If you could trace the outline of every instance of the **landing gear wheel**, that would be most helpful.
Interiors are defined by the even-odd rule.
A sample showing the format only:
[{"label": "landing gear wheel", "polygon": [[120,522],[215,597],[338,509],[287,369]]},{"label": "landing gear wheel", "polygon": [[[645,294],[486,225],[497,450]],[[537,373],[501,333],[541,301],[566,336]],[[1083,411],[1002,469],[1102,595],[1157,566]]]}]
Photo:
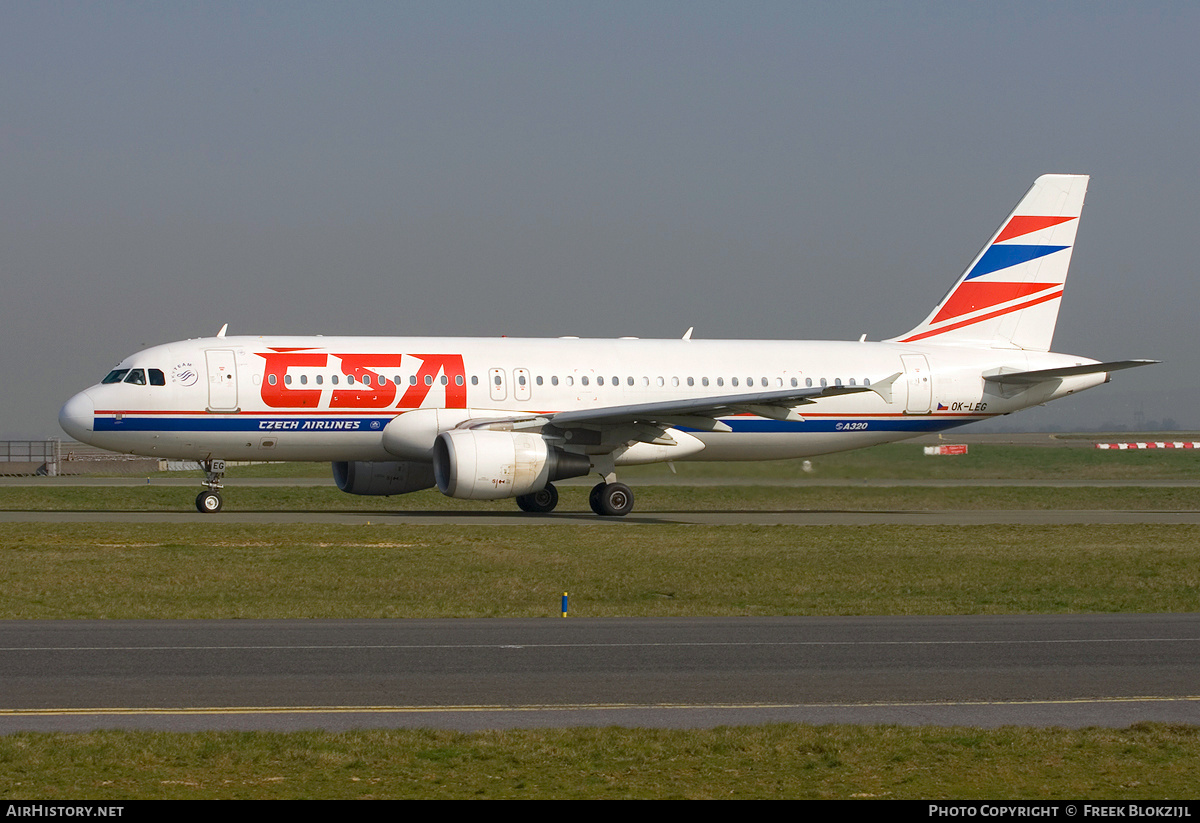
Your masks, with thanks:
[{"label": "landing gear wheel", "polygon": [[600,484],[593,488],[589,500],[593,511],[602,516],[625,516],[633,510],[634,497],[630,488],[623,483]]},{"label": "landing gear wheel", "polygon": [[548,513],[553,511],[557,505],[559,499],[559,495],[555,487],[551,484],[547,484],[545,488],[516,498],[517,505],[523,511],[530,513]]},{"label": "landing gear wheel", "polygon": [[600,497],[607,483],[601,482],[594,486],[589,493],[589,505],[593,512],[600,516],[605,514],[601,506]]},{"label": "landing gear wheel", "polygon": [[202,513],[215,513],[221,511],[223,504],[223,500],[219,492],[213,491],[202,491],[196,498],[195,502],[197,510]]}]

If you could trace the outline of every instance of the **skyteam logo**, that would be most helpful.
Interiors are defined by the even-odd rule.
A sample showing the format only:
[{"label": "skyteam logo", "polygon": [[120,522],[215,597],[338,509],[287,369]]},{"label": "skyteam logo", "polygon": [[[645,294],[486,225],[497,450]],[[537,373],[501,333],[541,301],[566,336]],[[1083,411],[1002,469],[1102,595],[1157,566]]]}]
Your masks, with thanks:
[{"label": "skyteam logo", "polygon": [[198,372],[192,363],[187,362],[176,365],[171,371],[172,381],[186,387],[194,385],[198,380]]}]

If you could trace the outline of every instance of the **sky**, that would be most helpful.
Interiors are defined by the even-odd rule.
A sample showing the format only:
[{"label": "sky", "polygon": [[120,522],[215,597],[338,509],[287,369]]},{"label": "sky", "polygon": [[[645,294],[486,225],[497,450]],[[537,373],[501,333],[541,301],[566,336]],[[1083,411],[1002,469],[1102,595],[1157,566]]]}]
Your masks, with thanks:
[{"label": "sky", "polygon": [[1003,421],[1011,430],[1158,424],[1200,429],[1196,320],[1200,289],[1192,251],[1200,208],[1199,3],[665,2],[393,2],[16,3],[0,3],[0,438],[57,437],[60,404],[140,347],[211,334],[303,334],[678,337],[691,325],[696,338],[884,339],[922,321],[1039,174],[1092,174],[1053,349],[1103,360],[1154,358],[1165,364],[1115,374],[1111,384]]}]

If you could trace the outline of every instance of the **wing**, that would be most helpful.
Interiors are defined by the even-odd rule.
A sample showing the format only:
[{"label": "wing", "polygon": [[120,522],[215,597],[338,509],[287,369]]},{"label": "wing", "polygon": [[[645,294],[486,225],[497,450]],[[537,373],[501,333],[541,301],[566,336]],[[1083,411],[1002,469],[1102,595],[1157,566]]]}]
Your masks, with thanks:
[{"label": "wing", "polygon": [[723,395],[561,412],[550,416],[547,422],[557,428],[612,426],[627,424],[682,425],[709,430],[730,431],[729,427],[717,420],[720,416],[746,412],[774,419],[802,419],[795,411],[796,406],[813,403],[820,398],[867,392],[882,392],[882,387],[863,385],[859,386],[831,386]]},{"label": "wing", "polygon": [[823,398],[869,392],[874,392],[890,402],[893,384],[902,374],[898,372],[882,380],[863,385],[811,387],[679,399],[657,402],[600,407],[536,415],[519,415],[491,418],[475,418],[463,422],[457,428],[476,429],[535,430],[552,439],[570,439],[573,446],[584,447],[593,452],[604,452],[636,442],[672,445],[676,442],[666,430],[675,427],[685,427],[705,431],[733,431],[719,417],[732,414],[747,413],[778,420],[803,420],[796,407],[814,403]]}]

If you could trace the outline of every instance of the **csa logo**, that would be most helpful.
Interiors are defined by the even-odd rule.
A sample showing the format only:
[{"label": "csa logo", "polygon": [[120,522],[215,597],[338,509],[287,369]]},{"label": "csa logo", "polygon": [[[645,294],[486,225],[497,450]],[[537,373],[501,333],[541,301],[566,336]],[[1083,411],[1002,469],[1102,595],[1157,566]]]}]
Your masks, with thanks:
[{"label": "csa logo", "polygon": [[198,381],[198,372],[191,362],[186,362],[176,365],[171,371],[172,381],[180,384],[184,386],[192,386]]}]

